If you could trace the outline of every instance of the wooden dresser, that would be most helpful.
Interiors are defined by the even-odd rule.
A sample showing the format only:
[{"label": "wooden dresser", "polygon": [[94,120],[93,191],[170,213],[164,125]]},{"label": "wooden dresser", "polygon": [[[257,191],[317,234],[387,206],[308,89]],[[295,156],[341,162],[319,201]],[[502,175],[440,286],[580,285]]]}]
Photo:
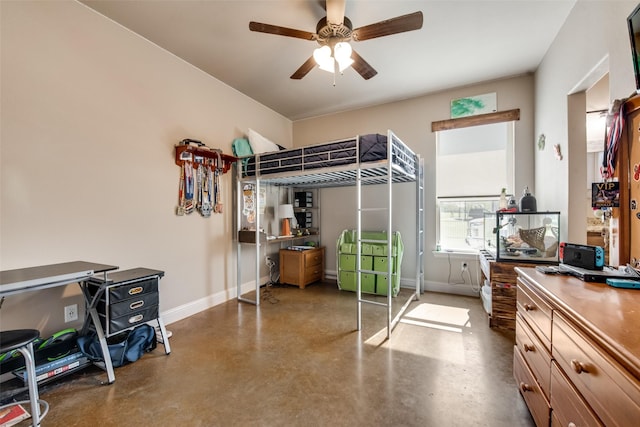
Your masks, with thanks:
[{"label": "wooden dresser", "polygon": [[281,249],[279,254],[280,268],[280,282],[298,286],[302,289],[309,284],[324,279],[324,247],[317,247],[319,248],[308,249],[300,251],[296,250]]},{"label": "wooden dresser", "polygon": [[613,289],[605,284],[584,282],[574,277],[546,275],[531,268],[518,267],[516,334],[516,344],[514,348],[514,377],[535,421],[537,426],[625,426],[638,425],[640,416],[640,290]]}]

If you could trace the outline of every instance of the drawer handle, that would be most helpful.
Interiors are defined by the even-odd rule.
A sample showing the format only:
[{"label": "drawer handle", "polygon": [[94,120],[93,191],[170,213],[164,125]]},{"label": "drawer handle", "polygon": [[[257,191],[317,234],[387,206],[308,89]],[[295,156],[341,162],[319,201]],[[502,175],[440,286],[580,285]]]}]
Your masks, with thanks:
[{"label": "drawer handle", "polygon": [[587,373],[589,372],[585,364],[582,363],[576,359],[572,359],[570,363],[574,371],[579,374],[582,373]]},{"label": "drawer handle", "polygon": [[524,307],[526,311],[533,311],[537,308],[533,305],[529,304],[524,304]]},{"label": "drawer handle", "polygon": [[142,320],[143,319],[143,315],[141,314],[137,314],[139,315],[133,316],[130,318],[129,319],[129,323],[131,324],[136,323]]},{"label": "drawer handle", "polygon": [[134,302],[130,304],[130,309],[133,310],[137,309],[143,306],[144,306],[144,300],[140,300],[135,302]]},{"label": "drawer handle", "polygon": [[536,348],[532,345],[528,344],[524,344],[523,347],[526,353],[527,352],[533,352],[535,349]]},{"label": "drawer handle", "polygon": [[522,392],[525,392],[534,391],[533,387],[528,384],[521,382],[520,384],[520,388]]},{"label": "drawer handle", "polygon": [[139,286],[137,287],[132,288],[128,291],[129,295],[135,295],[141,293],[143,290],[143,288]]}]

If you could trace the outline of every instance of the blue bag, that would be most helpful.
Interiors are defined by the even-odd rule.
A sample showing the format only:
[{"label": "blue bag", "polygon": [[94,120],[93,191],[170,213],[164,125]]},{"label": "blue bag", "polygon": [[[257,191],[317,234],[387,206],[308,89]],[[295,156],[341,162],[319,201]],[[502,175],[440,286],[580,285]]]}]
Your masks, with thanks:
[{"label": "blue bag", "polygon": [[[157,345],[155,328],[147,324],[142,324],[133,329],[124,331],[107,339],[107,342],[112,362],[113,367],[118,367],[128,363],[134,362],[140,358],[144,353],[155,349]],[[78,346],[81,352],[93,361],[103,361],[104,359],[100,343],[96,334],[93,332],[87,335],[78,337]]]}]

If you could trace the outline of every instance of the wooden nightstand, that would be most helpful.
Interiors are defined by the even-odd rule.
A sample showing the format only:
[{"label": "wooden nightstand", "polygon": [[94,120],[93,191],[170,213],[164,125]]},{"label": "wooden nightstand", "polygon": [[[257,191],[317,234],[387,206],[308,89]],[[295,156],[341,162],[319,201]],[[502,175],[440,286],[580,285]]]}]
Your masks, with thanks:
[{"label": "wooden nightstand", "polygon": [[300,251],[285,249],[280,249],[280,282],[298,286],[302,289],[309,284],[324,279],[324,247],[317,247],[319,248],[308,249]]}]

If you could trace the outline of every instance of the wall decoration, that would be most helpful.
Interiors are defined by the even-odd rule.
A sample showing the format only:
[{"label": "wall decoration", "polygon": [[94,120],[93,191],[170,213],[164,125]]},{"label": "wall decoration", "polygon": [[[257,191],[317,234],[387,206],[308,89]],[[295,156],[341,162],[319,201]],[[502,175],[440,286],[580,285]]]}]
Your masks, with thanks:
[{"label": "wall decoration", "polygon": [[620,189],[619,182],[609,181],[611,182],[606,182],[592,183],[592,208],[603,208],[620,207]]},{"label": "wall decoration", "polygon": [[189,139],[184,139],[175,146],[175,162],[180,168],[178,196],[178,205],[176,209],[176,215],[181,216],[188,215],[197,210],[204,217],[210,217],[212,213],[223,213],[222,200],[222,186],[220,182],[220,176],[230,170],[231,166],[238,160],[236,157],[224,154],[222,150],[209,148],[199,140]]},{"label": "wall decoration", "polygon": [[544,150],[545,146],[546,138],[544,134],[541,134],[538,139],[537,146],[540,151]]},{"label": "wall decoration", "polygon": [[561,151],[561,147],[560,144],[554,144],[554,147],[555,155],[558,160],[562,160],[563,158]]},{"label": "wall decoration", "polygon": [[497,112],[497,97],[495,93],[486,94],[456,99],[451,101],[451,118],[457,118],[482,114]]}]

